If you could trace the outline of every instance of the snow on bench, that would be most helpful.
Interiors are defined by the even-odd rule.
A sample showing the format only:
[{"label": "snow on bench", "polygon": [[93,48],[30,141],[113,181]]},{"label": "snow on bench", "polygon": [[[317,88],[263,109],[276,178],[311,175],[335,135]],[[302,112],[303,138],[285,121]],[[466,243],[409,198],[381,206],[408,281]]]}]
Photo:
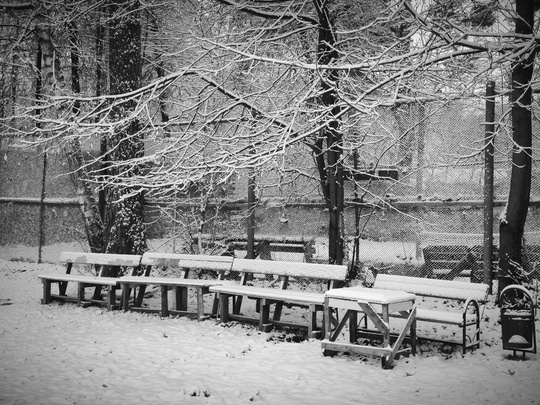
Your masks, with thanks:
[{"label": "snow on bench", "polygon": [[[422,308],[420,302],[417,311],[416,320],[421,321],[453,325],[460,327],[462,331],[462,342],[444,341],[450,343],[457,343],[462,345],[463,355],[468,348],[477,347],[480,341],[480,328],[481,316],[480,307],[485,305],[488,298],[489,286],[485,284],[478,284],[454,281],[382,274],[378,274],[375,280],[374,288],[405,291],[423,297],[439,298],[446,300],[456,301],[459,305],[452,311],[448,306],[446,310]],[[438,340],[430,337],[429,340]]]},{"label": "snow on bench", "polygon": [[[224,283],[224,273],[231,270],[233,257],[223,256],[199,255],[164,253],[145,253],[141,260],[141,265],[151,268],[161,267],[176,268],[181,270],[180,277],[157,277],[127,276],[119,278],[119,283],[122,288],[123,311],[132,310],[142,312],[159,312],[161,316],[192,314],[194,311],[188,311],[188,288],[196,289],[197,303],[196,313],[199,321],[206,317],[204,310],[204,295],[208,294],[210,286]],[[144,291],[148,285],[156,285],[160,287],[161,293],[161,307],[159,310],[143,307]],[[203,270],[215,272],[215,279],[188,279],[189,272],[194,270]],[[129,306],[131,289],[139,288],[139,292],[133,300],[133,305]],[[168,290],[173,290],[174,302],[173,310],[169,308]],[[217,305],[213,311],[217,311]]]},{"label": "snow on bench", "polygon": [[[66,273],[37,275],[42,280],[43,288],[43,295],[42,304],[49,304],[52,300],[67,301],[75,301],[80,306],[87,306],[92,304],[96,304],[100,305],[105,304],[109,310],[113,309],[116,305],[116,293],[118,278],[104,277],[105,269],[109,267],[130,267],[132,275],[140,267],[141,255],[108,254],[98,253],[72,252],[62,252],[60,256],[60,262],[66,265]],[[72,269],[74,264],[83,265],[92,265],[101,267],[97,277],[75,274],[71,274]],[[71,297],[66,294],[67,287],[69,282],[77,283],[77,297]],[[93,298],[89,299],[85,299],[85,289],[91,287],[95,287],[96,291]],[[59,294],[51,294],[51,283],[58,283]],[[101,287],[107,288],[107,301],[101,300]]]},{"label": "snow on bench", "polygon": [[[256,299],[259,309],[259,318],[254,321],[258,321],[260,331],[269,332],[276,325],[285,326],[306,327],[303,325],[281,322],[281,315],[283,304],[309,308],[308,333],[309,337],[319,337],[321,332],[317,325],[317,312],[323,310],[324,298],[324,292],[319,293],[304,291],[288,290],[289,277],[326,281],[329,288],[333,288],[336,283],[345,281],[347,273],[347,267],[343,265],[338,265],[292,262],[239,259],[234,259],[231,271],[241,273],[240,285],[229,284],[212,286],[209,291],[219,294],[219,318],[221,322],[227,322],[231,319],[236,319],[252,321],[255,320],[240,314],[240,308],[242,301],[242,297]],[[276,276],[280,282],[280,288],[259,287],[246,284],[252,275]],[[276,304],[272,320],[270,320],[270,306]],[[231,315],[229,308],[230,301],[233,301],[233,310]]]}]

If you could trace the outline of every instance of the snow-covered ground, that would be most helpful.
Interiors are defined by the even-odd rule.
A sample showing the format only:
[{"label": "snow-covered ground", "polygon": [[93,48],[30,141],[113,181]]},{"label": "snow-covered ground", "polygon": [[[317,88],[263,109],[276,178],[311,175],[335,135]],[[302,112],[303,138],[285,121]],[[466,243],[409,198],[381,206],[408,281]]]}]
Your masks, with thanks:
[{"label": "snow-covered ground", "polygon": [[[65,271],[55,263],[61,250],[82,250],[74,244],[46,246],[41,255],[45,265],[22,261],[36,258],[37,247],[0,247],[0,404],[241,404],[253,402],[264,404],[450,404],[540,404],[540,355],[526,354],[526,360],[507,358],[513,353],[502,350],[497,308],[490,302],[484,313],[482,344],[479,349],[462,357],[459,351],[440,344],[422,344],[418,356],[398,360],[392,370],[381,369],[379,360],[370,357],[340,355],[332,358],[322,356],[319,340],[309,339],[295,344],[285,332],[261,333],[252,325],[233,323],[222,326],[211,320],[200,322],[188,317],[161,318],[155,315],[105,310],[97,307],[79,308],[72,304],[40,305],[41,287],[37,274]],[[536,320],[537,337],[540,331]]]}]

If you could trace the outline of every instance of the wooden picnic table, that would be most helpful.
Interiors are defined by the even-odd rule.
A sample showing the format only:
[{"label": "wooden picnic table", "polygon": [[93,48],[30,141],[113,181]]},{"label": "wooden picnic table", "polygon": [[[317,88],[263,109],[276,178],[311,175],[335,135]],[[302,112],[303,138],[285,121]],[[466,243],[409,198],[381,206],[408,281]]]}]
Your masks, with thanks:
[{"label": "wooden picnic table", "polygon": [[[321,342],[324,356],[331,355],[335,352],[345,352],[380,356],[383,368],[391,368],[396,357],[403,354],[416,353],[416,325],[415,318],[416,314],[415,295],[408,292],[358,287],[331,289],[325,293],[324,316],[326,338]],[[372,346],[357,344],[358,312],[364,314],[375,326],[382,336],[382,346]],[[407,319],[396,340],[391,345],[390,336],[390,327],[389,322],[390,314],[398,312]],[[332,329],[333,312],[337,309],[345,309],[346,313],[336,327]],[[338,338],[347,322],[349,322],[349,342],[337,342]],[[411,347],[401,349],[404,337],[410,329]]]}]

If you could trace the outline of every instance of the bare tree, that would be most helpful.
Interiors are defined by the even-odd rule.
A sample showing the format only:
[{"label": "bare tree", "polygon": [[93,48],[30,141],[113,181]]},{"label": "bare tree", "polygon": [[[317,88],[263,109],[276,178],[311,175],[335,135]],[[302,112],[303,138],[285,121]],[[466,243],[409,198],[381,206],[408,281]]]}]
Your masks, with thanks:
[{"label": "bare tree", "polygon": [[[517,16],[510,2],[440,1],[388,1],[318,0],[262,1],[222,0],[188,3],[171,1],[156,5],[148,38],[160,37],[159,52],[156,41],[145,42],[145,55],[152,55],[155,74],[124,87],[111,82],[112,95],[90,96],[59,95],[45,100],[51,105],[65,105],[79,99],[82,111],[77,118],[67,114],[49,123],[48,138],[67,140],[71,136],[87,137],[112,133],[105,157],[110,168],[105,176],[99,170],[89,174],[102,187],[116,187],[113,200],[120,204],[133,200],[139,208],[143,192],[165,204],[174,196],[188,195],[192,186],[210,181],[206,195],[211,196],[234,180],[247,179],[249,171],[258,173],[257,196],[270,187],[291,192],[297,185],[316,182],[329,211],[329,258],[336,263],[344,261],[343,216],[345,173],[352,179],[364,169],[353,166],[349,157],[358,150],[375,163],[389,161],[395,165],[404,157],[409,167],[410,155],[395,153],[395,145],[405,146],[413,140],[406,136],[415,127],[420,134],[426,111],[421,106],[417,123],[394,134],[388,129],[385,136],[374,136],[369,130],[385,111],[414,103],[443,102],[465,97],[478,100],[487,80],[507,75],[510,67],[530,67],[536,47],[534,31],[512,30]],[[111,22],[118,25],[120,36],[129,31],[130,17],[138,14],[135,6],[127,13],[117,13]],[[358,191],[379,200],[377,204],[393,209],[390,203],[358,181]],[[124,77],[118,68],[115,51],[109,49],[112,81]],[[536,81],[535,76],[513,80],[525,89]],[[515,105],[527,100],[527,93],[516,92]],[[470,147],[470,156],[482,154],[482,147]],[[125,44],[112,37],[111,45],[120,50]],[[519,152],[530,147],[516,139]],[[129,50],[140,49],[137,40]],[[513,231],[513,236],[523,231],[522,226]],[[142,153],[143,140],[147,151]]]},{"label": "bare tree", "polygon": [[516,0],[515,29],[516,45],[521,48],[521,52],[513,57],[511,78],[512,82],[512,140],[513,138],[511,180],[508,201],[500,221],[500,272],[498,286],[499,295],[506,286],[515,283],[522,283],[529,280],[523,269],[522,250],[523,234],[529,206],[532,176],[531,177],[532,161],[532,101],[534,70],[534,64],[538,50],[538,44],[535,35],[535,2],[523,0]]}]

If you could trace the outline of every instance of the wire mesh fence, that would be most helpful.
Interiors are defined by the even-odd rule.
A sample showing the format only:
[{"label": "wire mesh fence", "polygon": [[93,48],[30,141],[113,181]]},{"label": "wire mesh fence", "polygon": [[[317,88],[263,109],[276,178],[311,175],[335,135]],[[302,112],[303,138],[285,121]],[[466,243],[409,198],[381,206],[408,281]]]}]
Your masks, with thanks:
[{"label": "wire mesh fence", "polygon": [[[467,99],[443,105],[434,104],[412,105],[378,111],[376,120],[361,128],[347,130],[343,162],[346,178],[344,188],[346,204],[343,216],[343,236],[345,243],[345,262],[359,280],[367,282],[378,272],[424,276],[477,282],[482,280],[484,235],[484,182],[485,102],[480,99]],[[328,262],[328,212],[318,188],[316,171],[308,149],[299,146],[289,160],[310,175],[301,180],[290,180],[276,188],[276,179],[262,170],[257,176],[259,197],[253,212],[255,224],[254,255],[263,260],[310,262]],[[203,207],[180,199],[164,204],[150,204],[147,217],[149,238],[163,239],[162,249],[177,252],[223,254],[246,257],[248,253],[246,194],[248,176],[241,173],[235,179],[234,192],[222,203]],[[493,269],[497,266],[498,228],[497,218],[503,210],[510,183],[512,147],[508,108],[501,97],[496,104],[496,127],[494,145],[494,242]],[[30,157],[8,149],[3,146],[2,175],[9,177],[0,190],[2,197],[38,197],[31,181],[41,172],[38,164],[34,171]],[[77,214],[76,202],[59,202],[45,207],[45,243],[53,243],[67,237],[84,239],[84,230],[72,220]],[[533,146],[533,180],[530,207],[526,226],[524,255],[528,272],[537,277],[537,253],[540,249],[537,235],[540,219],[535,201],[540,200],[539,184],[535,182],[538,172],[537,146]],[[76,193],[72,187],[54,185],[61,177],[62,159],[51,157],[47,182],[47,199],[58,197],[66,201]],[[11,203],[0,204],[2,216],[11,224],[36,216],[37,202],[25,205],[18,201],[19,209]],[[58,223],[66,223],[70,231],[58,233]],[[538,118],[534,116],[533,133],[540,133]],[[17,183],[14,179],[25,174],[29,177]],[[302,160],[297,157],[303,154],[308,157]]]}]

